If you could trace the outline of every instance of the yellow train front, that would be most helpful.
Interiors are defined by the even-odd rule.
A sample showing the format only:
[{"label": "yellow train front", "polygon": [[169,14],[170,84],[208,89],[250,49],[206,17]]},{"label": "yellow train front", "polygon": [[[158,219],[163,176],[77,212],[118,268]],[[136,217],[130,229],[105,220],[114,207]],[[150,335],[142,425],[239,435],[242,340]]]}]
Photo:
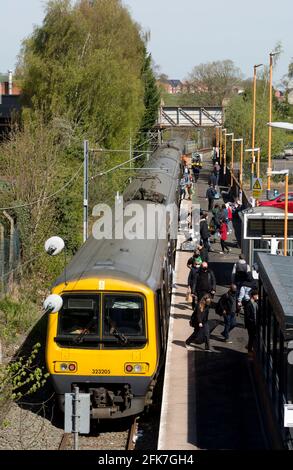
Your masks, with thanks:
[{"label": "yellow train front", "polygon": [[[166,349],[175,242],[170,233],[170,226],[167,222],[166,236],[140,239],[114,238],[99,240],[91,236],[73,258],[54,286],[53,293],[62,296],[63,305],[59,313],[49,313],[46,349],[46,362],[61,408],[64,409],[64,394],[72,392],[74,386],[78,386],[81,392],[90,394],[92,419],[105,419],[118,418],[138,414],[151,402],[154,387],[163,362]],[[146,214],[150,207],[156,210],[178,202],[178,182],[181,148],[179,144],[170,143],[157,151],[148,163],[153,169],[151,175],[147,170],[131,183],[124,195],[124,216],[133,202]],[[163,220],[158,220],[159,227]]]}]

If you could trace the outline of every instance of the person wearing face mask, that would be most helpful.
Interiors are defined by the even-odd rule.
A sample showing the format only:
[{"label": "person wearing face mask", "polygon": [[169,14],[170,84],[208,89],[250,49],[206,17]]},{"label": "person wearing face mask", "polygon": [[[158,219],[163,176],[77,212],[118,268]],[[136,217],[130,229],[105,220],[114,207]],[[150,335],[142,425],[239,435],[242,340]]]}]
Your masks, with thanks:
[{"label": "person wearing face mask", "polygon": [[245,307],[244,321],[245,327],[248,332],[248,346],[247,344],[248,353],[251,354],[253,350],[256,334],[256,319],[258,311],[258,292],[256,289],[252,289],[250,293],[250,299],[247,303]]},{"label": "person wearing face mask", "polygon": [[190,269],[192,268],[196,260],[197,261],[200,266],[202,262],[203,261],[201,257],[200,251],[197,249],[195,249],[192,257],[188,259],[187,263],[187,267]]},{"label": "person wearing face mask", "polygon": [[188,278],[188,288],[191,293],[192,297],[192,309],[194,310],[196,303],[196,296],[192,294],[192,291],[194,283],[196,283],[197,278],[199,273],[202,262],[200,257],[195,257],[197,258],[192,258],[192,264]]},{"label": "person wearing face mask", "polygon": [[192,343],[199,344],[205,343],[205,350],[211,352],[210,347],[210,331],[208,319],[209,311],[211,300],[210,296],[208,294],[204,295],[195,308],[193,313],[191,317],[190,324],[194,329],[194,331],[190,337],[186,341],[187,346],[191,345]]},{"label": "person wearing face mask", "polygon": [[229,334],[232,329],[236,326],[236,319],[237,297],[237,285],[232,284],[229,290],[226,294],[222,296],[221,301],[222,314],[224,319],[224,330],[221,334],[224,338],[225,342],[232,343],[229,339]]},{"label": "person wearing face mask", "polygon": [[213,296],[216,290],[216,279],[214,274],[212,270],[208,268],[208,262],[203,262],[198,272],[192,279],[190,285],[192,297],[197,297],[198,303],[205,294]]}]

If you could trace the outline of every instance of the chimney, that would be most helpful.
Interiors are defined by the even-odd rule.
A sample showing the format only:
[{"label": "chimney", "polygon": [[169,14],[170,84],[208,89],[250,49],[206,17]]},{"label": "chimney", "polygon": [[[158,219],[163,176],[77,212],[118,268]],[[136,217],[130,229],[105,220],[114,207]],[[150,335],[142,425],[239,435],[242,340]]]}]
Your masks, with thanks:
[{"label": "chimney", "polygon": [[8,70],[9,84],[9,93],[7,94],[11,95],[13,94],[13,90],[12,77],[12,70]]}]

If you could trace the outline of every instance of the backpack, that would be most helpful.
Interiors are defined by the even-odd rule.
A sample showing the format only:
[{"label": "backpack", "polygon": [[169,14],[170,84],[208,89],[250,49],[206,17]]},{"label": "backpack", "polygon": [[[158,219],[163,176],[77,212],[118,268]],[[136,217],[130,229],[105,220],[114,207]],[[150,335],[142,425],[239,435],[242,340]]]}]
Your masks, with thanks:
[{"label": "backpack", "polygon": [[224,293],[220,298],[217,303],[215,307],[215,313],[220,316],[223,316],[223,310],[225,310],[225,304],[227,300],[227,293]]}]

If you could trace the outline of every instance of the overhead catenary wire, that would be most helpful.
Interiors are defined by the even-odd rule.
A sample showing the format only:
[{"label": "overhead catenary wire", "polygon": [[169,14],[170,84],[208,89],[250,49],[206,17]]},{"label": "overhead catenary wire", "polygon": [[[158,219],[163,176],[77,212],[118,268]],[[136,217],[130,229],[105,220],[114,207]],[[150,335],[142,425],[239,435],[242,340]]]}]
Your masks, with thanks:
[{"label": "overhead catenary wire", "polygon": [[31,202],[26,203],[14,206],[6,207],[0,207],[0,210],[8,210],[17,209],[19,208],[31,206],[39,203],[53,198],[67,187],[68,187],[71,182],[77,177],[83,167],[83,163],[82,163],[76,173],[70,178],[65,185],[52,194]]},{"label": "overhead catenary wire", "polygon": [[[143,154],[139,154],[139,155],[124,162],[120,164],[113,167],[106,171],[100,172],[99,173],[95,175],[90,177],[90,180],[92,180],[99,176],[103,176],[121,167],[126,164],[135,160],[143,156]],[[132,170],[134,171],[138,170],[136,168]]]}]

